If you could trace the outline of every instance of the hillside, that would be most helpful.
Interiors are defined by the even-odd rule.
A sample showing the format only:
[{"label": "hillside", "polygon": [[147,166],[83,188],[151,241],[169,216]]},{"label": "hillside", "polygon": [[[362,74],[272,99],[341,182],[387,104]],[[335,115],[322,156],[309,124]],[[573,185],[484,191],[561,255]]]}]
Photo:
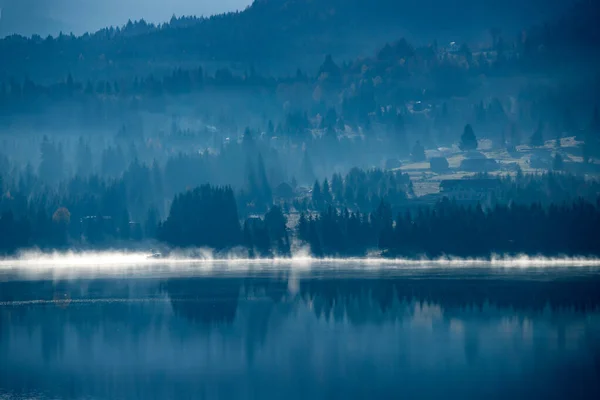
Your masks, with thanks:
[{"label": "hillside", "polygon": [[543,0],[492,0],[485,2],[473,0],[460,0],[452,2],[436,0],[423,0],[417,3],[407,0],[256,0],[252,6],[241,12],[223,14],[207,18],[186,17],[173,19],[167,24],[156,26],[143,21],[128,24],[121,28],[109,28],[79,37],[64,35],[57,38],[23,37],[14,36],[0,40],[0,79],[28,76],[38,80],[54,79],[65,76],[68,71],[82,78],[93,77],[110,77],[154,71],[163,67],[201,62],[223,62],[262,63],[290,70],[297,65],[314,65],[313,61],[322,59],[323,55],[333,53],[339,58],[349,58],[371,53],[380,43],[405,37],[416,43],[456,41],[489,42],[488,30],[492,27],[500,27],[506,36],[513,37],[518,30],[552,17],[574,0],[558,0],[549,5]]},{"label": "hillside", "polygon": [[539,46],[543,46],[543,50],[550,56],[554,58],[561,58],[566,59],[565,55],[591,60],[593,58],[598,59],[600,55],[600,26],[597,24],[600,19],[600,5],[597,0],[580,0],[572,6],[568,8],[559,17],[531,30],[531,35],[532,43],[536,43]]}]

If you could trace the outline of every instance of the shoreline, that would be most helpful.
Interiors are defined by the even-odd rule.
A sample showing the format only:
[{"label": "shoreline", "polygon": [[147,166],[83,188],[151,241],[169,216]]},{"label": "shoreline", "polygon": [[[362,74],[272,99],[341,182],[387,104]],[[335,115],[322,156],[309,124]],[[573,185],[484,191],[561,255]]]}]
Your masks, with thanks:
[{"label": "shoreline", "polygon": [[300,251],[286,257],[260,257],[252,258],[241,256],[238,251],[224,254],[215,253],[208,249],[201,249],[192,251],[177,250],[166,254],[143,251],[115,250],[102,250],[98,251],[82,250],[54,251],[24,251],[13,257],[0,257],[0,268],[5,267],[36,266],[42,267],[123,265],[163,265],[180,264],[201,265],[205,264],[232,265],[330,265],[349,266],[356,265],[371,266],[375,265],[405,267],[442,266],[448,267],[457,266],[461,267],[482,265],[489,266],[600,266],[600,257],[577,255],[560,255],[554,256],[518,254],[492,254],[486,257],[464,257],[452,256],[430,257],[384,257],[379,255],[355,257],[315,257],[304,251]]}]

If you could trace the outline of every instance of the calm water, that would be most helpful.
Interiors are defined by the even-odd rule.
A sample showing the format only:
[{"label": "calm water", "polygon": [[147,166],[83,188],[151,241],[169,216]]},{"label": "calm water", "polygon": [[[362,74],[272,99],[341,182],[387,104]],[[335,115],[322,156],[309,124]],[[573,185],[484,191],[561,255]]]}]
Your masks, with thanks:
[{"label": "calm water", "polygon": [[25,267],[0,269],[0,398],[35,399],[187,399],[238,398],[247,399],[422,398],[600,398],[600,270],[593,267],[509,268],[486,267],[416,268],[368,265],[363,268],[328,265],[294,267],[285,265],[245,268],[152,265],[147,267],[49,268],[40,271]]}]

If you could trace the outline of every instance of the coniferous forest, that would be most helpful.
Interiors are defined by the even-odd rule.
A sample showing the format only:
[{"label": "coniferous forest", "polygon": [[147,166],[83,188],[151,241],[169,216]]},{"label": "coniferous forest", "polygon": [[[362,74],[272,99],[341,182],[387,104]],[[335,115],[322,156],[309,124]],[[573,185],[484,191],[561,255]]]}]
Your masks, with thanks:
[{"label": "coniferous forest", "polygon": [[[448,4],[430,1],[257,0],[245,10],[207,17],[175,16],[165,23],[134,21],[94,32],[23,36],[0,19],[0,221],[0,253],[10,257],[33,248],[48,251],[123,249],[165,253],[175,249],[212,249],[216,255],[250,257],[287,257],[304,250],[316,257],[489,257],[495,254],[600,256],[600,141],[599,8],[593,0],[504,2],[484,5],[480,1],[462,0]],[[7,7],[4,14],[22,12],[24,8]]]}]

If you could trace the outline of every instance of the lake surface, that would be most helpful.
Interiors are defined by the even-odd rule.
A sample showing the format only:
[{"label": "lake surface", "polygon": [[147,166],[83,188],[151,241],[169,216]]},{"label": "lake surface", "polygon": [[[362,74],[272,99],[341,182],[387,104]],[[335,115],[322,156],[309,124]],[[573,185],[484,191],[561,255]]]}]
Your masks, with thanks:
[{"label": "lake surface", "polygon": [[320,263],[231,266],[226,263],[205,266],[181,263],[174,265],[153,264],[146,266],[105,265],[94,267],[0,266],[0,398],[33,399],[263,399],[478,398],[600,398],[600,269],[592,266],[501,267],[486,265],[418,266]]}]

